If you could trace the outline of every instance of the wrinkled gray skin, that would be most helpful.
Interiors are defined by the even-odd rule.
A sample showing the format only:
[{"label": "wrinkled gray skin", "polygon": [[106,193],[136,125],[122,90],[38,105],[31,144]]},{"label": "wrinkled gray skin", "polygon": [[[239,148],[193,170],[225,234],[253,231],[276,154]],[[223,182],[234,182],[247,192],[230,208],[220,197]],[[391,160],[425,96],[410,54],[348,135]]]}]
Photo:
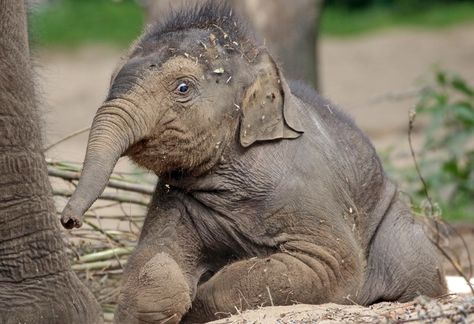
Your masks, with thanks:
[{"label": "wrinkled gray skin", "polygon": [[[68,228],[81,226],[81,217],[102,191],[116,162],[122,154],[129,156],[138,164],[156,173],[160,178],[136,249],[127,264],[116,316],[116,323],[204,322],[243,309],[298,303],[355,303],[366,305],[380,301],[407,301],[420,294],[437,297],[445,292],[444,276],[435,250],[398,195],[396,187],[387,177],[372,145],[348,117],[305,86],[288,84],[282,72],[265,49],[257,46],[233,29],[234,24],[226,8],[209,5],[196,14],[171,17],[172,27],[152,29],[137,43],[113,76],[107,100],[97,112],[91,131],[83,173],[76,191],[63,212],[62,222]],[[179,91],[183,83],[189,86],[184,93]]]},{"label": "wrinkled gray skin", "polygon": [[[277,60],[281,61],[288,77],[292,79],[303,80],[314,85],[316,89],[320,89],[320,84],[318,76],[318,63],[319,59],[318,40],[321,13],[323,9],[323,0],[232,0],[231,2],[238,12],[248,18],[249,22],[265,41],[271,52],[275,54]],[[147,21],[153,23],[167,17],[168,12],[182,5],[190,6],[203,0],[142,0],[147,14]]]},{"label": "wrinkled gray skin", "polygon": [[58,324],[71,323],[86,324],[101,323],[102,311],[90,292],[83,285],[71,270],[57,218],[43,153],[38,113],[36,106],[32,71],[28,48],[25,7],[22,0],[1,0],[0,5],[0,324]]}]

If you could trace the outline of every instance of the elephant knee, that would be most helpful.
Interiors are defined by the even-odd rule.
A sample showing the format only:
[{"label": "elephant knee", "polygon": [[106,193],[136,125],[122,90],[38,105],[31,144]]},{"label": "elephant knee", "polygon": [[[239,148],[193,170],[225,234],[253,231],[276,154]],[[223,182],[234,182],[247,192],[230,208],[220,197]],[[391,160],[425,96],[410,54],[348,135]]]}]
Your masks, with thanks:
[{"label": "elephant knee", "polygon": [[179,323],[183,315],[188,311],[191,306],[190,289],[186,279],[177,263],[167,253],[158,253],[145,264],[138,272],[138,274],[131,276],[122,289],[119,299],[119,305],[116,316],[118,318],[117,323],[158,323],[164,321],[167,323]]}]

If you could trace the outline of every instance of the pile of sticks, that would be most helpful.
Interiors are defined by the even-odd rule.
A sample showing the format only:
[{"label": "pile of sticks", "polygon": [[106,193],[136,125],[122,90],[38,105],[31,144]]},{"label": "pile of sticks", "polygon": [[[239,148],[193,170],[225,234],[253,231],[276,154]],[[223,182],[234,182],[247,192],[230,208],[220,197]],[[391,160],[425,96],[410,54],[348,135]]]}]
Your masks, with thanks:
[{"label": "pile of sticks", "polygon": [[[64,231],[64,239],[67,243],[72,268],[93,293],[103,308],[106,321],[112,320],[119,291],[121,276],[128,257],[136,244],[146,213],[146,208],[153,192],[156,179],[142,171],[130,173],[114,173],[105,191],[84,217],[84,227],[70,231]],[[68,199],[72,194],[80,176],[81,165],[72,163],[58,162],[47,160],[50,179],[52,183],[55,202],[58,212],[58,216]]]}]

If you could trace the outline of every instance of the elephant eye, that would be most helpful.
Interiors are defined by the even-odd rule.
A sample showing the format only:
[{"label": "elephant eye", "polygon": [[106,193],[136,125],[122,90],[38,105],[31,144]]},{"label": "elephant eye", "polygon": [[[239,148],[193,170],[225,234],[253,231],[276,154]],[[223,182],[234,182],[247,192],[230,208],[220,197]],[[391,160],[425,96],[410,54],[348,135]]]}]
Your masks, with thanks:
[{"label": "elephant eye", "polygon": [[191,78],[183,78],[176,81],[175,82],[173,88],[174,88],[173,93],[175,96],[175,100],[181,103],[186,103],[192,100],[198,94],[196,82]]},{"label": "elephant eye", "polygon": [[181,82],[176,89],[177,93],[182,94],[187,94],[189,91],[190,86],[189,85],[187,82]]}]

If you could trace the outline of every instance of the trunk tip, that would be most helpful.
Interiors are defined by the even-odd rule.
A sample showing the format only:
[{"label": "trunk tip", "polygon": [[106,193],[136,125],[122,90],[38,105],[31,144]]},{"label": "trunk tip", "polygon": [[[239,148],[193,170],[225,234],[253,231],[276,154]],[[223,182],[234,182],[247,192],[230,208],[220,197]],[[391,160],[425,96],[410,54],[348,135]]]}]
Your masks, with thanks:
[{"label": "trunk tip", "polygon": [[82,226],[83,222],[83,216],[73,211],[69,204],[68,204],[63,211],[61,217],[61,224],[62,224],[64,228],[68,229],[79,228]]}]

